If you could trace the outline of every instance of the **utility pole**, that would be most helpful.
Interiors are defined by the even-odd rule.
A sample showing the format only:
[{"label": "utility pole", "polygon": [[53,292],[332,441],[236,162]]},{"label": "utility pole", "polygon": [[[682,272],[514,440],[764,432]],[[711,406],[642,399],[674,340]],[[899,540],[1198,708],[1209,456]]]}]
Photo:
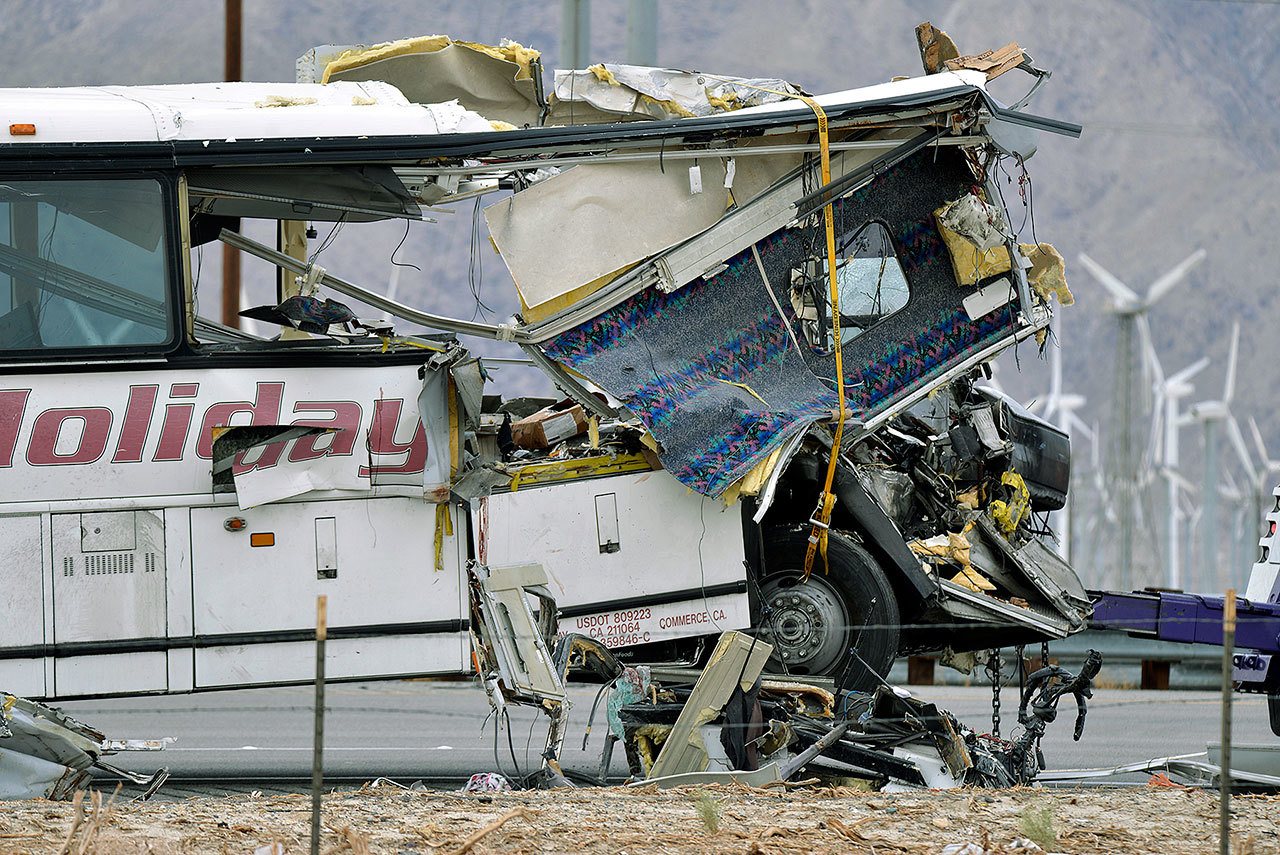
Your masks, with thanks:
[{"label": "utility pole", "polygon": [[561,45],[562,61],[567,69],[583,69],[589,61],[590,45],[590,0],[562,0]]},{"label": "utility pole", "polygon": [[[227,244],[222,245],[222,324],[235,328],[240,328],[240,308],[241,280],[240,252]],[[224,79],[229,82],[241,81],[242,75],[242,0],[224,0],[225,20],[224,43]]]},{"label": "utility pole", "polygon": [[627,22],[627,43],[626,58],[628,63],[643,66],[657,66],[657,0],[629,0]]}]

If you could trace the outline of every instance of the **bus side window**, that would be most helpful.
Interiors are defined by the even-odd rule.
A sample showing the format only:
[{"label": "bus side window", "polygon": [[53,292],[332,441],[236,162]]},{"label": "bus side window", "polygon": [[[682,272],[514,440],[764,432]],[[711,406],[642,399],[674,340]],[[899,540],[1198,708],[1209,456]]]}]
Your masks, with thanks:
[{"label": "bus side window", "polygon": [[[910,295],[909,287],[886,226],[874,220],[838,240],[836,277],[839,299],[841,344],[847,344],[869,327],[906,306]],[[824,254],[821,258],[810,258],[791,270],[792,307],[801,319],[806,337],[811,345],[829,352],[832,348],[829,300],[828,264]]]},{"label": "bus side window", "polygon": [[0,353],[164,345],[172,339],[164,193],[155,179],[0,180]]}]

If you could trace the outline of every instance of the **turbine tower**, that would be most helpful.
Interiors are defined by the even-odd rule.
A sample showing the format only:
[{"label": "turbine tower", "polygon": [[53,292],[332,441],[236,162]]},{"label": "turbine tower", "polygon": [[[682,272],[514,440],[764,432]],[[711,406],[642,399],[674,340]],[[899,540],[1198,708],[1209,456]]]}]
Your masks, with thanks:
[{"label": "turbine tower", "polygon": [[[1219,447],[1218,426],[1223,423],[1234,424],[1230,406],[1234,391],[1239,339],[1239,322],[1233,324],[1223,393],[1221,399],[1201,401],[1191,406],[1190,417],[1202,425],[1204,445],[1204,468],[1202,485],[1201,552],[1198,570],[1199,584],[1204,585],[1209,581],[1209,574],[1218,561],[1218,486],[1221,479],[1221,465],[1219,459]],[[1243,441],[1236,443],[1238,452],[1243,450]],[[1232,437],[1234,443],[1238,425]]]},{"label": "turbine tower", "polygon": [[1207,356],[1166,378],[1150,337],[1148,326],[1144,317],[1139,325],[1147,365],[1152,376],[1155,401],[1153,409],[1151,438],[1148,445],[1152,452],[1153,464],[1165,484],[1167,517],[1163,558],[1166,566],[1165,586],[1174,590],[1182,590],[1183,584],[1180,492],[1190,486],[1180,472],[1179,431],[1186,421],[1179,412],[1179,401],[1195,392],[1190,379],[1209,365]]},{"label": "turbine tower", "polygon": [[1129,588],[1132,582],[1133,545],[1136,502],[1136,486],[1139,474],[1136,470],[1133,430],[1134,421],[1133,334],[1137,318],[1143,316],[1197,265],[1205,256],[1204,249],[1200,249],[1159,278],[1150,286],[1145,297],[1141,297],[1116,277],[1083,252],[1078,260],[1109,293],[1112,299],[1109,310],[1117,319],[1117,346],[1115,391],[1116,395],[1115,421],[1116,459],[1109,472],[1112,483],[1112,496],[1116,499],[1119,523],[1118,556],[1120,588]]},{"label": "turbine tower", "polygon": [[[1044,419],[1053,421],[1068,437],[1082,435],[1094,442],[1095,436],[1086,423],[1075,412],[1085,406],[1086,398],[1082,395],[1063,392],[1062,371],[1063,324],[1060,311],[1051,319],[1056,347],[1051,356],[1050,390],[1045,399]],[[1075,491],[1069,485],[1066,505],[1056,513],[1058,536],[1058,553],[1067,563],[1071,562],[1073,496]]]}]

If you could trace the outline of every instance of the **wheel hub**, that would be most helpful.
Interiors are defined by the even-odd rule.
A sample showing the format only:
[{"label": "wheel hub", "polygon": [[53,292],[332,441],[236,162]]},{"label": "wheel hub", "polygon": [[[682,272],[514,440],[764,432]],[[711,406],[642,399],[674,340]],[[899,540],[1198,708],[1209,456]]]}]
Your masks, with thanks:
[{"label": "wheel hub", "polygon": [[774,644],[774,664],[791,671],[824,675],[837,663],[844,651],[849,635],[849,622],[845,608],[837,592],[822,580],[811,577],[808,581],[785,585],[777,583],[765,585],[764,598],[770,610],[768,630],[770,642]]}]

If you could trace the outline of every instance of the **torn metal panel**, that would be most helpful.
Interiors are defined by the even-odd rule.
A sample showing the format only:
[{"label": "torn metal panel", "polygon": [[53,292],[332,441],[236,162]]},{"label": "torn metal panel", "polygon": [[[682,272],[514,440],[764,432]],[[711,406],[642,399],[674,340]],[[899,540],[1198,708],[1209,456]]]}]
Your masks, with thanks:
[{"label": "torn metal panel", "polygon": [[[730,164],[734,164],[733,196],[745,204],[799,163],[799,155],[721,159],[710,152],[706,158],[666,165],[655,162],[579,165],[484,209],[490,232],[516,284],[527,320],[536,321],[594,293],[622,271],[714,225],[730,206],[726,178]],[[695,191],[690,184],[690,169],[699,170],[701,184]]]},{"label": "torn metal panel", "polygon": [[351,430],[309,426],[281,425],[215,427],[213,449],[213,490],[217,491],[235,489],[240,509],[247,509],[318,490],[360,490],[369,488],[369,478],[361,476],[349,457],[319,453],[291,454],[296,440],[307,439],[313,452],[318,444],[326,447],[355,447],[355,432]]},{"label": "torn metal panel", "polygon": [[585,104],[614,121],[642,119],[666,119],[702,117],[780,101],[807,93],[784,80],[771,78],[740,78],[690,71],[610,63],[601,63],[580,71],[556,69],[551,123],[562,123],[578,105]]},{"label": "torn metal panel", "polygon": [[734,692],[750,690],[760,675],[773,649],[771,644],[733,630],[722,635],[704,670],[648,774],[656,778],[677,773],[706,771],[708,756],[699,727],[720,716]]},{"label": "torn metal panel", "polygon": [[102,757],[120,750],[159,750],[170,740],[105,740],[102,733],[48,706],[9,694],[0,694],[0,800],[43,798],[56,800],[70,798],[75,791],[86,788],[95,766],[149,786],[144,797],[149,796],[168,776],[164,769],[150,777],[122,772],[102,763]]},{"label": "torn metal panel", "polygon": [[314,221],[369,222],[391,217],[420,219],[422,215],[418,202],[392,168],[384,165],[370,164],[358,166],[212,168],[188,171],[187,176],[193,212],[208,216],[274,219],[303,218]]},{"label": "torn metal panel", "polygon": [[[304,70],[322,83],[380,80],[395,86],[409,99],[422,105],[454,101],[492,121],[515,127],[537,127],[547,109],[542,90],[540,52],[506,39],[498,46],[455,40],[444,34],[400,40],[367,47],[354,45],[336,54],[333,46],[316,47],[309,53],[311,69],[300,59],[300,77]],[[323,68],[317,76],[314,69],[323,62]]]},{"label": "torn metal panel", "polygon": [[[1171,756],[1100,768],[1051,770],[1042,772],[1038,778],[1042,783],[1068,785],[1119,778],[1137,773],[1165,774],[1179,782],[1196,785],[1216,787],[1222,774],[1219,753],[1213,745],[1205,752]],[[1231,787],[1254,788],[1273,791],[1280,790],[1280,762],[1275,745],[1246,745],[1232,744],[1233,767],[1230,771]]]},{"label": "torn metal panel", "polygon": [[[562,636],[554,643],[558,616],[556,601],[547,587],[548,576],[539,564],[493,567],[475,563],[468,568],[473,652],[494,712],[501,713],[506,702],[537,706],[550,718],[541,771],[531,776],[538,786],[572,786],[560,771],[558,760],[565,737],[570,705],[564,685],[570,668],[596,673],[607,683],[621,676],[623,668],[601,642],[572,632]],[[538,606],[536,616],[527,597],[536,597]],[[612,740],[606,742],[606,764],[612,745]]]},{"label": "torn metal panel", "polygon": [[[340,490],[359,491],[369,489],[369,478],[358,475],[349,459],[326,455],[303,461],[294,461],[282,454],[278,464],[265,468],[257,468],[252,461],[232,466],[238,505],[242,510],[316,491]],[[287,442],[264,444],[262,454],[269,454],[273,446],[282,448]]]},{"label": "torn metal panel", "polygon": [[941,606],[946,613],[955,619],[987,625],[1000,624],[1026,628],[1051,638],[1065,638],[1074,631],[1072,623],[1047,610],[1028,605],[1024,607],[990,597],[943,578],[940,582],[943,595]]},{"label": "torn metal panel", "polygon": [[[478,611],[484,622],[484,635],[508,699],[548,699],[561,702],[566,698],[563,679],[553,663],[548,643],[549,633],[544,621],[549,606],[554,620],[554,599],[546,588],[549,579],[539,564],[487,568],[480,565],[474,568],[478,581]],[[540,617],[536,617],[526,597],[527,591],[541,601]]]}]

